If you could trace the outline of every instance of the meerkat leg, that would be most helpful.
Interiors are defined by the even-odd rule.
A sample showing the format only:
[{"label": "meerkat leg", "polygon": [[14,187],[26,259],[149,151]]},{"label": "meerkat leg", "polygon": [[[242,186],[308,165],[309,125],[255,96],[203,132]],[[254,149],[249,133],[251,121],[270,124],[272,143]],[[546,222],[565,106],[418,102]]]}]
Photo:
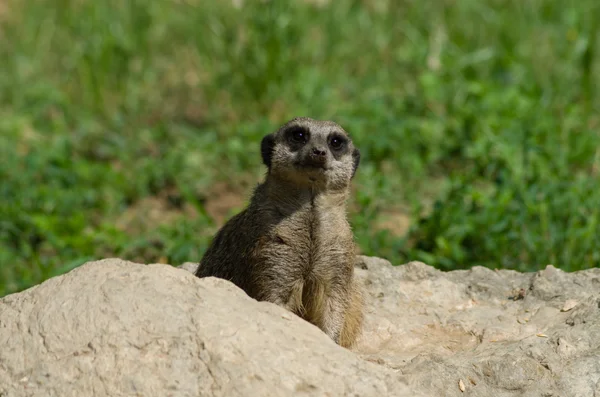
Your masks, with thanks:
[{"label": "meerkat leg", "polygon": [[300,280],[295,282],[291,285],[280,289],[271,291],[271,293],[261,299],[278,305],[300,316],[303,316],[305,311],[302,300],[303,288],[303,284]]},{"label": "meerkat leg", "polygon": [[344,324],[347,305],[346,300],[341,297],[340,294],[327,297],[324,307],[324,310],[321,329],[336,342],[339,344]]},{"label": "meerkat leg", "polygon": [[340,345],[347,348],[351,348],[354,347],[361,333],[364,319],[363,309],[364,311],[364,301],[363,292],[361,287],[354,278],[352,285],[350,301],[345,315],[344,324],[340,338]]}]

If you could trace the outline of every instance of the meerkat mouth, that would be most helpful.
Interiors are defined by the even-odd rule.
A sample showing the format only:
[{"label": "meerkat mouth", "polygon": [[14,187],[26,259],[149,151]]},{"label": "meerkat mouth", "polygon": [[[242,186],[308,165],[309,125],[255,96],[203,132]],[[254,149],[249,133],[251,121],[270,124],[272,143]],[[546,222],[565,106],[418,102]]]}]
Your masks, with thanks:
[{"label": "meerkat mouth", "polygon": [[327,177],[326,175],[328,169],[325,164],[302,163],[297,165],[297,170],[303,174],[313,183],[322,180]]},{"label": "meerkat mouth", "polygon": [[323,178],[327,174],[328,169],[325,165],[307,164],[303,164],[298,167],[298,170],[308,175],[310,180],[314,180]]},{"label": "meerkat mouth", "polygon": [[324,161],[320,161],[311,159],[307,159],[305,160],[297,163],[296,165],[297,167],[302,169],[317,170],[327,170],[328,168],[327,163]]},{"label": "meerkat mouth", "polygon": [[301,167],[304,168],[312,169],[317,170],[327,170],[327,168],[325,164],[302,164]]}]

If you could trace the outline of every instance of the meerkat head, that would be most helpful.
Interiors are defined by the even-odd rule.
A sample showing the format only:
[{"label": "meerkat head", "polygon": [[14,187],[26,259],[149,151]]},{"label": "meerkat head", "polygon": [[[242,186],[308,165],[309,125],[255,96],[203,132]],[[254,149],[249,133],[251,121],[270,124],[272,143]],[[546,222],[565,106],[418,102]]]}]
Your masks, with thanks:
[{"label": "meerkat head", "polygon": [[334,188],[343,188],[348,186],[358,167],[360,160],[360,151],[354,145],[347,132],[339,125],[331,121],[321,121],[303,117],[293,119],[282,126],[275,132],[264,137],[261,143],[262,162],[268,167],[269,175],[291,181],[298,184],[319,184]]}]

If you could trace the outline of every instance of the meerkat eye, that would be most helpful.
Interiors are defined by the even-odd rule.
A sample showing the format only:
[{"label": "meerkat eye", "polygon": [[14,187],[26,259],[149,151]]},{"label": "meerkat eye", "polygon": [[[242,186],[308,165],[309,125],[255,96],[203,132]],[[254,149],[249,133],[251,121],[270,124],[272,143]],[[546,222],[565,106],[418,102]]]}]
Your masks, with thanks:
[{"label": "meerkat eye", "polygon": [[329,143],[332,148],[338,150],[342,148],[345,142],[345,139],[340,136],[333,136],[330,140],[330,142]]},{"label": "meerkat eye", "polygon": [[305,129],[301,127],[294,127],[289,130],[288,131],[288,135],[290,140],[295,143],[305,143],[308,141],[309,135],[308,131]]}]

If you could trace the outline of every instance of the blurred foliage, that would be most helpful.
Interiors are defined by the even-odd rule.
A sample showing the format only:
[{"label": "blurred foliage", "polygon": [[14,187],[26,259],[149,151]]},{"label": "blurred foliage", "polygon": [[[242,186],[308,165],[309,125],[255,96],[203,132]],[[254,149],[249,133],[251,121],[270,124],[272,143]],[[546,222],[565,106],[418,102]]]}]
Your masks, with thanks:
[{"label": "blurred foliage", "polygon": [[[396,264],[418,259],[446,270],[474,266],[535,270],[550,263],[569,271],[600,265],[600,189],[596,188],[600,171],[599,46],[600,3],[595,0],[568,2],[553,0],[474,0],[422,2],[412,0],[262,1],[175,1],[3,0],[0,4],[0,273],[0,296],[23,289],[94,258],[116,256],[137,261],[179,263],[199,260],[217,226],[241,208],[251,189],[264,173],[259,154],[259,138],[296,115],[335,119],[349,130],[364,156],[355,183],[351,219],[362,253],[387,257]],[[225,203],[219,214],[212,209],[214,201]],[[227,208],[226,196],[242,197]]]}]

